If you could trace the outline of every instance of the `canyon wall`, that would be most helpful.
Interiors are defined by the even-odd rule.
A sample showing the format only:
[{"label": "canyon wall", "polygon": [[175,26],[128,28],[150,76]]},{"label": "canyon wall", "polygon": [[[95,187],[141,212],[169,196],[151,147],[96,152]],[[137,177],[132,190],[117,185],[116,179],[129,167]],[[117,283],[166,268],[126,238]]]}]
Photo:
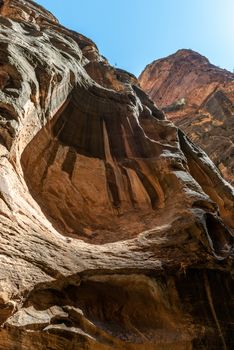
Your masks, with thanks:
[{"label": "canyon wall", "polygon": [[139,77],[141,87],[145,90],[157,105],[164,110],[168,118],[183,130],[195,144],[199,145],[209,156],[218,168],[227,181],[234,183],[234,88],[234,74],[211,64],[205,57],[191,50],[179,50],[174,54],[162,59],[157,60],[148,65]]},{"label": "canyon wall", "polygon": [[205,153],[191,142],[154,104],[140,88],[136,78],[125,71],[111,67],[91,40],[60,25],[53,15],[31,1],[1,0],[0,17],[0,168],[0,350],[111,350],[180,350],[203,349],[216,350],[233,348],[234,288],[232,273],[233,264],[234,190],[222,177]]}]

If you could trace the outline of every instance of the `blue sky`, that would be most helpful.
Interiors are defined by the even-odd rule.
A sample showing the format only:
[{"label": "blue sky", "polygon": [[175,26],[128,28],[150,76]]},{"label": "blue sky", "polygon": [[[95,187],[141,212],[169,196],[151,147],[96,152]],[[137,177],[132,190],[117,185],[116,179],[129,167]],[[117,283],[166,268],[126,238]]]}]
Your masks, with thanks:
[{"label": "blue sky", "polygon": [[167,56],[182,48],[189,48],[199,52],[204,55],[214,64],[232,71],[234,67],[234,0],[65,0],[38,0],[36,1],[52,12],[60,21],[64,25],[85,35],[93,40],[97,45],[101,53],[108,59],[110,63],[138,75],[148,63],[156,59]]}]

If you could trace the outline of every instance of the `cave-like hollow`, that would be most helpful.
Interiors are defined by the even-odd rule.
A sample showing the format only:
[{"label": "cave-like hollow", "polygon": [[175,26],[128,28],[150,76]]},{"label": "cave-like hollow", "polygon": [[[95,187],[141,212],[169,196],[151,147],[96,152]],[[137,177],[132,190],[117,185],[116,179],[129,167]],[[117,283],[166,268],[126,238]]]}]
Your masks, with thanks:
[{"label": "cave-like hollow", "polygon": [[157,158],[161,151],[161,145],[152,142],[146,137],[133,112],[129,110],[129,105],[114,95],[109,97],[98,91],[86,90],[77,87],[70,101],[66,103],[56,115],[41,129],[27,146],[21,157],[21,162],[28,188],[46,216],[59,232],[67,236],[80,239],[95,244],[100,244],[118,241],[135,237],[140,233],[152,227],[152,223],[160,225],[162,215],[161,211],[164,205],[164,192],[160,183],[160,175],[151,160]]}]

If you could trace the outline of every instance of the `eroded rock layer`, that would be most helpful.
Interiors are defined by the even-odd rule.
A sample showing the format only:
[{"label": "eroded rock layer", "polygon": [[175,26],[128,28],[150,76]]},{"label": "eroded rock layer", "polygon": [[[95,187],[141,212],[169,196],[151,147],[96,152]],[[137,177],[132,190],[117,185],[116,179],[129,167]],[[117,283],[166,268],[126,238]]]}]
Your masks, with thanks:
[{"label": "eroded rock layer", "polygon": [[155,61],[146,67],[139,78],[141,87],[148,93],[155,103],[163,109],[169,118],[185,131],[188,136],[197,144],[203,148],[227,180],[233,184],[234,182],[234,119],[234,74],[228,71],[212,65],[205,57],[191,50],[180,50],[174,54],[163,59]]},{"label": "eroded rock layer", "polygon": [[232,275],[234,215],[232,187],[224,181],[206,154],[189,141],[183,133],[172,124],[139,87],[136,77],[124,71],[113,69],[100,54],[92,41],[61,26],[53,16],[31,1],[2,1],[0,24],[1,55],[0,128],[0,177],[0,349],[19,350],[76,350],[142,349],[146,350],[231,349],[233,345],[234,289]]}]

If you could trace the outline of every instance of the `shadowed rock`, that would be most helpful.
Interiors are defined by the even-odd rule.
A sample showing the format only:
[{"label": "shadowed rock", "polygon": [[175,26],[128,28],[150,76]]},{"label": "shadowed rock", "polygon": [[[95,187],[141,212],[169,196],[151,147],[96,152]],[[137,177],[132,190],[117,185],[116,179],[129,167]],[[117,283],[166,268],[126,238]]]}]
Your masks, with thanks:
[{"label": "shadowed rock", "polygon": [[99,53],[92,41],[61,26],[53,16],[31,1],[13,0],[3,2],[0,32],[2,69],[5,79],[0,92],[1,114],[0,177],[0,320],[1,324],[0,349],[19,350],[72,350],[76,349],[97,350],[143,350],[231,349],[233,342],[233,281],[231,276],[233,253],[233,188],[224,181],[206,154],[187,139],[185,135],[172,124],[139,87],[136,77],[124,71],[114,69]]}]

